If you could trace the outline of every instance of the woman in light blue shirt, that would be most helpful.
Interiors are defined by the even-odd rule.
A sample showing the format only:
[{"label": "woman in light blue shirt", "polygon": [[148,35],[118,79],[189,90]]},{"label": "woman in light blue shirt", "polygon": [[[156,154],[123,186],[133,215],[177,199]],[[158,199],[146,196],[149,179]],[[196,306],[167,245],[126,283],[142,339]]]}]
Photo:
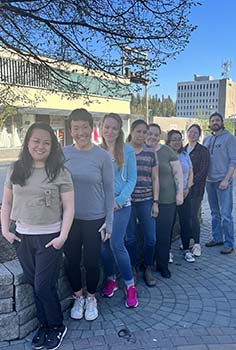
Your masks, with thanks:
[{"label": "woman in light blue shirt", "polygon": [[125,239],[126,229],[129,221],[131,210],[131,195],[134,189],[137,180],[136,159],[133,148],[129,145],[124,143],[124,136],[122,128],[122,120],[117,113],[111,113],[104,116],[101,127],[102,137],[102,147],[108,151],[113,161],[115,184],[114,182],[115,192],[114,215],[112,233],[109,241],[103,243],[102,252],[103,263],[107,278],[105,285],[102,291],[103,297],[112,297],[118,288],[116,280],[114,262],[118,267],[125,284],[126,290],[126,307],[136,307],[138,303],[130,259],[129,255],[125,246]]}]

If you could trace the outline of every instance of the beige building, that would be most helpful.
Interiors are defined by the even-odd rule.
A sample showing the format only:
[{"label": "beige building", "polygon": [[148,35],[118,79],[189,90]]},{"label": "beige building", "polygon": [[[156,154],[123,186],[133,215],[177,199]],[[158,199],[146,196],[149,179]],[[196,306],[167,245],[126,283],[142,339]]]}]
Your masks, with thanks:
[{"label": "beige building", "polygon": [[197,117],[198,118],[208,118],[212,113],[216,111],[222,114],[226,118],[230,118],[236,114],[236,83],[229,78],[219,79],[217,80],[210,76],[204,76],[194,75],[194,81],[180,82],[177,85],[176,117],[191,118]]},{"label": "beige building", "polygon": [[130,114],[130,80],[121,76],[116,76],[95,70],[89,70],[84,67],[67,62],[56,62],[47,57],[40,57],[54,68],[54,73],[33,59],[25,60],[21,56],[10,51],[0,48],[0,108],[4,109],[7,104],[16,107],[17,112],[7,118],[2,126],[2,130],[0,130],[0,150],[20,147],[26,131],[31,124],[35,122],[47,122],[52,126],[61,142],[62,145],[66,144],[71,141],[68,126],[68,116],[73,109],[78,108],[85,108],[92,113],[95,122],[94,133],[94,139],[96,140],[99,133],[99,124],[105,113],[114,112],[119,113],[122,117],[124,121],[124,129],[128,129]]}]

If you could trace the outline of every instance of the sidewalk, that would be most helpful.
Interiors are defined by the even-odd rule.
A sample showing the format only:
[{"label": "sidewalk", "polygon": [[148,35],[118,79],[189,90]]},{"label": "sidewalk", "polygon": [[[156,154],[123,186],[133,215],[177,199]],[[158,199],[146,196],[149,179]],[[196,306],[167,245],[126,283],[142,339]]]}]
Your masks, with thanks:
[{"label": "sidewalk", "polygon": [[[76,321],[69,318],[69,313],[65,313],[65,320],[68,330],[66,337],[60,348],[62,350],[145,350],[151,349],[164,350],[236,350],[236,253],[225,256],[220,255],[220,247],[206,248],[203,243],[210,238],[210,214],[206,198],[203,203],[202,246],[203,250],[201,258],[196,258],[196,262],[191,264],[185,261],[179,248],[179,242],[173,243],[174,262],[170,267],[172,274],[172,279],[163,279],[157,272],[158,284],[153,288],[146,287],[141,276],[137,287],[139,300],[139,306],[135,309],[126,309],[124,305],[124,294],[123,289],[119,289],[111,299],[98,297],[99,318],[91,323],[84,320]],[[25,340],[0,343],[0,350],[26,350],[30,349],[31,334]],[[121,329],[126,329],[122,334],[118,334]],[[236,197],[235,188],[233,197]]]}]

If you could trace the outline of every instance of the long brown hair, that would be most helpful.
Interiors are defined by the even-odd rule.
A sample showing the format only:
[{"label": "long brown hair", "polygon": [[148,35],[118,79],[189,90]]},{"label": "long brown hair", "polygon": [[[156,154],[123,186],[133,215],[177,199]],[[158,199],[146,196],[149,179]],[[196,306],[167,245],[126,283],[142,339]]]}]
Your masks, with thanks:
[{"label": "long brown hair", "polygon": [[[118,122],[119,130],[119,134],[117,138],[115,143],[114,154],[115,159],[117,166],[119,170],[121,169],[124,163],[124,149],[123,151],[124,145],[124,133],[122,129],[123,122],[119,114],[115,113],[111,113],[104,115],[101,125],[101,131],[104,123],[107,118],[111,118]],[[102,140],[101,147],[107,150],[107,145],[103,136],[102,135]]]}]

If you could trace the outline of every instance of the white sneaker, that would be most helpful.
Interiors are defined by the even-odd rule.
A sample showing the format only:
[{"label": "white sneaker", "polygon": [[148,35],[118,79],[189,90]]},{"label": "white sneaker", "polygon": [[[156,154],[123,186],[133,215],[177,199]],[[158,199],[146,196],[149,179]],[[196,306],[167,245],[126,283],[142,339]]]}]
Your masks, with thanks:
[{"label": "white sneaker", "polygon": [[88,297],[86,298],[85,307],[85,318],[87,321],[91,321],[96,319],[98,316],[97,301],[95,297]]},{"label": "white sneaker", "polygon": [[195,259],[193,255],[190,251],[186,251],[184,254],[184,257],[186,261],[192,263],[190,262],[195,262]]},{"label": "white sneaker", "polygon": [[71,318],[76,319],[82,319],[83,317],[84,309],[85,299],[82,295],[81,297],[77,297],[74,302],[74,304],[71,310],[70,314]]},{"label": "white sneaker", "polygon": [[199,257],[201,256],[201,248],[200,244],[194,244],[193,249],[192,247],[192,252],[194,256]]},{"label": "white sneaker", "polygon": [[172,252],[169,252],[169,263],[173,263],[174,261],[174,257]]}]

